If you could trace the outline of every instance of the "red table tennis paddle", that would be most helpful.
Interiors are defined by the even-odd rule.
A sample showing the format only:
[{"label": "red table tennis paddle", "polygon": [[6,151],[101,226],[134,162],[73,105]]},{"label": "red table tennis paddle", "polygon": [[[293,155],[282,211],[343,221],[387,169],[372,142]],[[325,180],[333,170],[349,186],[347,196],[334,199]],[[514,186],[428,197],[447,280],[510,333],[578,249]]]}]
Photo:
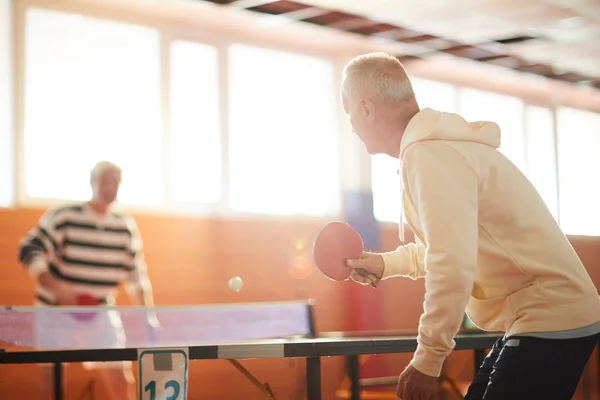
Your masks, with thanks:
[{"label": "red table tennis paddle", "polygon": [[[317,234],[313,244],[313,260],[319,270],[327,277],[335,281],[346,281],[350,276],[353,269],[346,267],[346,260],[360,258],[364,248],[362,239],[357,231],[352,228],[349,224],[338,221],[327,223]],[[363,269],[358,268],[354,270],[360,275],[369,279],[371,286],[377,287],[381,278]]]},{"label": "red table tennis paddle", "polygon": [[77,294],[76,299],[77,305],[84,306],[96,306],[100,304],[100,303],[99,299],[95,297],[88,294]]},{"label": "red table tennis paddle", "polygon": [[[79,306],[98,306],[100,303],[99,299],[95,297],[88,294],[82,294],[84,293],[76,295],[76,304]],[[73,312],[72,315],[75,319],[82,320],[90,320],[96,316],[96,312]]]}]

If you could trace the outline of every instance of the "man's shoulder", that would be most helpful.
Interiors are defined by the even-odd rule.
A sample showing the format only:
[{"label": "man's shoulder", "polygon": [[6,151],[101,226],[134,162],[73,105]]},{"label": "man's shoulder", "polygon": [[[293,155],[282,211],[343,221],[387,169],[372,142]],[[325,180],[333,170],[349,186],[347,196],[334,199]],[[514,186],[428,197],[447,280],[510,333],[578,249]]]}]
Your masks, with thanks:
[{"label": "man's shoulder", "polygon": [[129,214],[119,210],[112,210],[111,213],[112,218],[117,221],[121,224],[128,230],[131,232],[133,231],[137,231],[137,225],[135,220],[133,216]]},{"label": "man's shoulder", "polygon": [[468,150],[468,146],[464,145],[470,142],[465,142],[442,139],[427,139],[429,140],[417,141],[407,146],[402,157],[402,161],[409,161],[413,162],[418,161],[421,156],[432,155],[432,156],[448,154],[465,154]]},{"label": "man's shoulder", "polygon": [[66,204],[62,204],[54,205],[48,208],[45,213],[46,217],[54,218],[63,217],[74,214],[79,214],[83,213],[84,208],[82,203],[68,203]]},{"label": "man's shoulder", "polygon": [[411,170],[416,171],[426,171],[431,172],[444,170],[448,171],[453,170],[463,170],[467,168],[476,172],[474,163],[473,150],[469,147],[472,142],[467,142],[439,139],[433,139],[416,142],[407,147],[402,158],[401,165],[401,171],[407,172]]},{"label": "man's shoulder", "polygon": [[111,216],[116,219],[124,220],[130,218],[131,218],[131,216],[121,211],[117,210],[111,210],[110,213]]}]

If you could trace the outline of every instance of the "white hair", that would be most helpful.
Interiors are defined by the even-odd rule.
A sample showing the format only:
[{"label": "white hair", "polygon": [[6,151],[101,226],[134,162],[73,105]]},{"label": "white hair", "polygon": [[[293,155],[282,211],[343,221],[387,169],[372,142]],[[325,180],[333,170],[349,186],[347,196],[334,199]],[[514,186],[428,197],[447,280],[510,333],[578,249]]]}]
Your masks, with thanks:
[{"label": "white hair", "polygon": [[99,161],[90,172],[90,182],[93,183],[97,177],[106,172],[117,172],[120,174],[122,171],[120,167],[113,163],[106,161]]},{"label": "white hair", "polygon": [[396,58],[386,53],[376,52],[361,55],[350,60],[344,68],[342,80],[342,94],[348,101],[353,102],[363,98],[368,98],[374,101],[382,101],[390,104],[394,104],[406,101],[414,98],[414,94],[411,82],[401,62]]}]

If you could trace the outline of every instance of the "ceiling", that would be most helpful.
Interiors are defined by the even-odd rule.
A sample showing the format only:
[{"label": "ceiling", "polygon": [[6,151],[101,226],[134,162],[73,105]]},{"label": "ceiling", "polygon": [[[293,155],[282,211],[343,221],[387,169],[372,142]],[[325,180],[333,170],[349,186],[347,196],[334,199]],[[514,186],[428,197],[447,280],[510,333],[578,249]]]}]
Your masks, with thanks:
[{"label": "ceiling", "polygon": [[600,88],[600,0],[402,0],[399,6],[400,0],[304,0],[300,1],[238,0],[202,0],[213,3],[286,19],[295,23],[308,23],[401,45],[396,56],[405,62],[415,59],[432,59],[442,56],[460,57],[574,84]]}]

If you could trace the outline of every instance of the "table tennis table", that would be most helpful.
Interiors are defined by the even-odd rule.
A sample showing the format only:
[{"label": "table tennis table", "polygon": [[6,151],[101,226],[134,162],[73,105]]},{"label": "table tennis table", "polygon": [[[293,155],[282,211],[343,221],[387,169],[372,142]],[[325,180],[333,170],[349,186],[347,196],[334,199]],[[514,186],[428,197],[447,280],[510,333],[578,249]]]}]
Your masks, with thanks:
[{"label": "table tennis table", "polygon": [[[313,302],[283,302],[248,304],[231,304],[215,306],[171,307],[149,309],[130,307],[118,308],[127,338],[125,342],[109,346],[100,346],[93,336],[77,338],[78,331],[64,325],[65,313],[105,312],[83,307],[68,310],[7,307],[0,311],[0,341],[25,347],[15,351],[0,351],[0,364],[28,364],[49,363],[54,365],[55,400],[63,400],[62,377],[62,363],[82,362],[137,361],[140,349],[157,349],[175,346],[187,348],[189,360],[232,360],[282,358],[306,358],[306,392],[308,400],[318,400],[322,399],[321,382],[321,357],[346,357],[351,381],[351,400],[360,399],[358,356],[367,354],[412,353],[417,349],[416,335],[395,335],[391,333],[353,333],[333,332],[316,334],[313,319]],[[461,333],[456,338],[456,350],[470,350],[476,352],[476,366],[484,351],[492,346],[500,335],[484,333]],[[140,321],[147,317],[149,311],[154,312],[161,323],[158,333],[148,329]],[[36,330],[44,333],[43,346],[36,345],[35,320],[49,312],[55,314],[49,319],[42,319],[45,323]],[[68,317],[75,320],[75,326],[87,323]],[[61,324],[58,316],[64,317]],[[57,332],[62,335],[51,336]]]}]

